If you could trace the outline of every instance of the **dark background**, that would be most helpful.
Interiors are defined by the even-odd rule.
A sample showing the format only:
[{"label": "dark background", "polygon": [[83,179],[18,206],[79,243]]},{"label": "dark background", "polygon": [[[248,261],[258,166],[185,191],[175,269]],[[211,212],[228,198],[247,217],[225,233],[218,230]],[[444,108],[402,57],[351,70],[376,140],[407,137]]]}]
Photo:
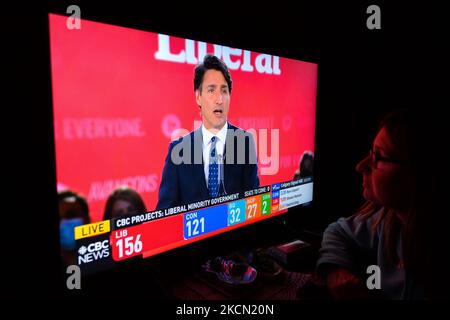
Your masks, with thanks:
[{"label": "dark background", "polygon": [[268,4],[260,3],[245,8],[239,3],[221,3],[217,5],[194,3],[188,5],[169,4],[162,8],[150,7],[128,1],[117,4],[106,3],[95,5],[78,1],[45,4],[4,9],[6,26],[2,30],[7,42],[5,63],[14,68],[11,77],[2,86],[6,93],[4,126],[8,165],[4,170],[12,176],[7,199],[12,208],[5,210],[4,216],[11,220],[5,223],[10,232],[5,247],[12,251],[4,254],[10,270],[6,277],[12,285],[11,294],[31,297],[58,296],[62,287],[58,251],[58,216],[57,212],[49,47],[47,12],[65,14],[68,4],[80,5],[82,18],[231,46],[319,63],[319,76],[317,112],[314,207],[306,211],[305,223],[320,229],[340,216],[349,216],[362,203],[360,178],[354,169],[356,164],[368,150],[376,132],[379,119],[388,111],[400,107],[417,108],[426,112],[432,107],[445,108],[442,98],[443,89],[441,57],[444,44],[442,8],[422,5],[393,6],[381,4],[381,30],[366,29],[367,5],[378,3],[343,4],[291,5],[287,8],[278,3]]}]

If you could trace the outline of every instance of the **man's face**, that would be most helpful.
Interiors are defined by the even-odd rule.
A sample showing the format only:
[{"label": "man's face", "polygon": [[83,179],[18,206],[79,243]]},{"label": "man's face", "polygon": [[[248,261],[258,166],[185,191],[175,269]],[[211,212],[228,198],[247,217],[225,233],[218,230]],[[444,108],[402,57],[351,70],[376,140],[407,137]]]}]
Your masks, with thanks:
[{"label": "man's face", "polygon": [[196,101],[200,107],[203,124],[205,128],[210,130],[213,129],[218,130],[222,129],[226,122],[229,110],[230,96],[228,85],[222,73],[218,70],[210,69],[205,72],[202,84],[200,89],[195,91]]}]

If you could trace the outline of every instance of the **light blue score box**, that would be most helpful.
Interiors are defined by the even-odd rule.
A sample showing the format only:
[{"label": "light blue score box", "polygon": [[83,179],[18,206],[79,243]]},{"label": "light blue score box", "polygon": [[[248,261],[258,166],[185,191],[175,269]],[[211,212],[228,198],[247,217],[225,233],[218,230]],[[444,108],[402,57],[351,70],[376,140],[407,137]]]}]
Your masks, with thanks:
[{"label": "light blue score box", "polygon": [[246,219],[246,204],[245,200],[237,200],[239,201],[235,201],[228,204],[228,226],[230,226],[238,224],[244,222]]}]

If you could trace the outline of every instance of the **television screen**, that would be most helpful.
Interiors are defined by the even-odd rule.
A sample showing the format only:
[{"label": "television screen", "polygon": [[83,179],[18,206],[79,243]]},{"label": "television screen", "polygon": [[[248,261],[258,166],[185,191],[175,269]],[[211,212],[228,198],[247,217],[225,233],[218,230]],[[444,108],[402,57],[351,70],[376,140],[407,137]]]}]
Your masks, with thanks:
[{"label": "television screen", "polygon": [[[102,270],[132,257],[145,258],[235,229],[283,214],[290,209],[311,204],[313,199],[313,174],[316,97],[318,64],[217,44],[85,20],[81,20],[79,29],[68,28],[67,17],[49,13],[52,87],[57,178],[59,197],[61,246],[66,264],[77,264],[87,272]],[[215,56],[228,67],[230,83],[218,69],[207,70],[200,80],[200,88],[194,85],[195,68],[209,55]],[[197,152],[188,148],[199,140],[200,156],[191,163],[191,156]],[[224,126],[215,131],[207,127],[216,121]],[[219,140],[211,142],[204,139],[211,135]],[[216,88],[215,80],[223,84]]]}]

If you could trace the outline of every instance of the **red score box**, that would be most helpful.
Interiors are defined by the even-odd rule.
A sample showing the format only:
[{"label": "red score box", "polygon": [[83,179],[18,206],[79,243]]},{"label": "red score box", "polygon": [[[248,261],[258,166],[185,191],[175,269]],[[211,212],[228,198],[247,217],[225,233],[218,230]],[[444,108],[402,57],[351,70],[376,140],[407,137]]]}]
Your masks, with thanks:
[{"label": "red score box", "polygon": [[166,217],[127,228],[111,231],[110,241],[112,249],[112,256],[115,261],[123,260],[146,252],[164,246],[183,240],[183,214],[178,214],[178,215]]}]

